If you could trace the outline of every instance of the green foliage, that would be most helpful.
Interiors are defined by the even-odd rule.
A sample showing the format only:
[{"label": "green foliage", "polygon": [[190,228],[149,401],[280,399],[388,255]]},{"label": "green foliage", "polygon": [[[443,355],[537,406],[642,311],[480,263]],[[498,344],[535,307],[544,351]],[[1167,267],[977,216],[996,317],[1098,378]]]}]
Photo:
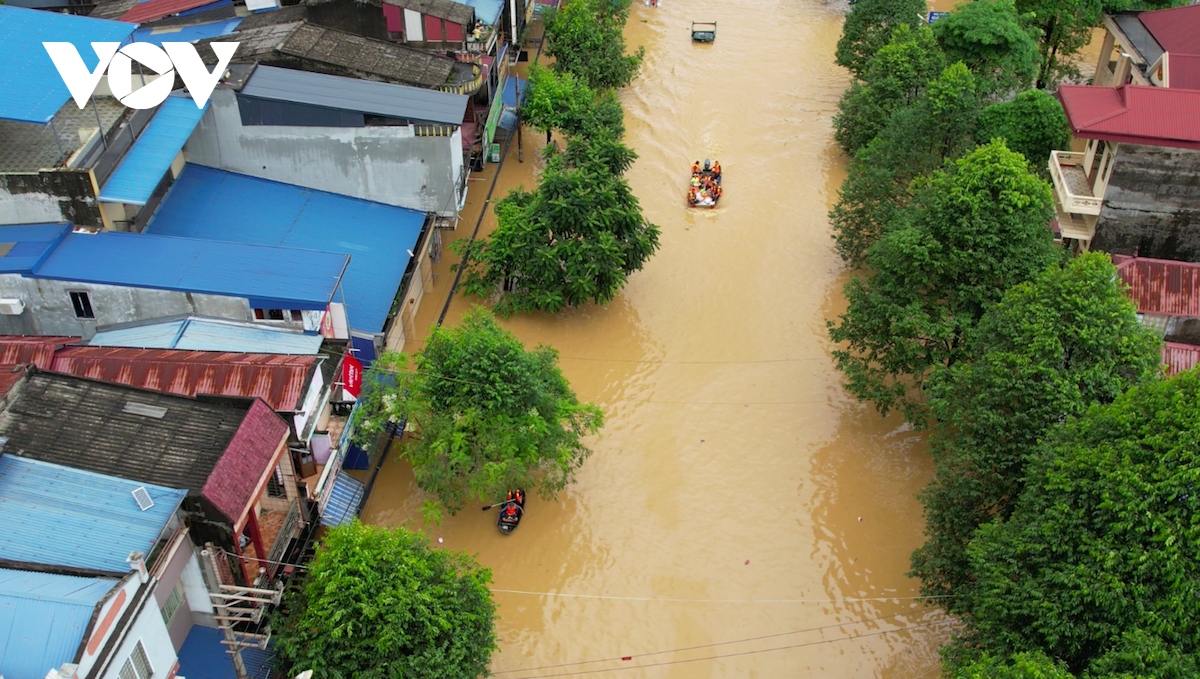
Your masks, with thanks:
[{"label": "green foliage", "polygon": [[1156,679],[1193,679],[1200,676],[1200,657],[1193,648],[1190,652],[1174,646],[1168,646],[1161,638],[1142,629],[1127,632],[1102,656],[1091,663],[1085,676],[1089,679],[1132,679],[1142,677],[1152,677]]},{"label": "green foliage", "polygon": [[539,310],[553,313],[570,306],[611,301],[632,273],[640,269],[659,246],[659,228],[646,220],[628,184],[620,175],[636,156],[630,149],[611,139],[589,141],[571,140],[566,151],[551,154],[537,191],[515,190],[495,205],[499,224],[489,237],[464,247],[468,262],[462,287],[469,295],[490,296],[503,288],[495,310],[502,314]]},{"label": "green foliage", "polygon": [[834,116],[835,139],[845,153],[853,155],[868,144],[887,126],[894,113],[913,104],[924,91],[928,83],[938,77],[945,67],[945,60],[929,26],[920,26],[915,31],[906,24],[895,28],[890,40],[870,60],[860,82],[856,81],[844,94],[839,104],[839,112]]},{"label": "green foliage", "polygon": [[978,579],[969,614],[973,642],[985,650],[1018,651],[1037,648],[1066,662],[1076,673],[1094,668],[1139,674],[1136,655],[1148,652],[1147,667],[1194,662],[1200,643],[1200,617],[1195,614],[1200,587],[1200,491],[1200,372],[1188,371],[1170,380],[1135,387],[1109,405],[1093,407],[1083,416],[1055,429],[1030,464],[1025,489],[1010,520],[983,525],[968,549],[973,572]]},{"label": "green foliage", "polygon": [[548,133],[552,130],[558,130],[570,137],[580,136],[589,138],[602,137],[620,138],[624,131],[622,106],[613,91],[597,92],[571,73],[560,73],[536,64],[531,68],[528,89],[528,95],[522,107],[522,121],[534,128]]},{"label": "green foliage", "polygon": [[1002,139],[1009,148],[1024,155],[1032,166],[1043,172],[1052,150],[1064,150],[1069,148],[1071,136],[1067,120],[1061,105],[1053,95],[1043,90],[1023,91],[1011,101],[994,103],[985,108],[979,118],[977,138],[981,144],[994,139]]},{"label": "green foliage", "polygon": [[473,499],[493,500],[512,488],[538,489],[540,496],[550,498],[572,481],[575,472],[590,453],[582,439],[597,432],[603,424],[603,414],[595,405],[580,403],[557,365],[557,352],[543,345],[529,352],[514,335],[498,326],[490,313],[476,307],[453,329],[437,328],[416,358],[416,371],[410,371],[405,356],[386,352],[368,370],[356,424],[364,433],[379,432],[388,421],[397,422],[406,417],[420,435],[404,446],[403,454],[412,464],[418,486],[434,495],[452,514]]},{"label": "green foliage", "polygon": [[1073,675],[1060,663],[1039,652],[1018,653],[1009,658],[997,658],[986,654],[978,660],[966,666],[955,668],[950,675],[950,679],[1073,679]]},{"label": "green foliage", "polygon": [[858,0],[851,5],[851,10],[846,16],[841,37],[836,47],[836,63],[848,69],[857,77],[862,77],[867,70],[867,65],[876,54],[891,38],[893,30],[904,24],[912,26],[922,23],[922,16],[928,11],[923,0]]},{"label": "green foliage", "polygon": [[1025,466],[1050,428],[1098,403],[1109,403],[1130,387],[1155,379],[1160,361],[1158,336],[1142,327],[1108,256],[1092,252],[1044,271],[1034,280],[1014,286],[986,312],[972,335],[972,354],[965,360],[935,371],[928,384],[929,408],[938,425],[933,438],[936,477],[923,494],[927,523],[927,542],[913,555],[913,567],[927,594],[957,594],[946,606],[953,612],[969,608],[972,575],[965,550],[977,527],[992,520],[1008,518],[1023,487]]},{"label": "green foliage", "polygon": [[629,13],[630,0],[572,0],[553,15],[546,27],[547,54],[555,58],[554,69],[560,72],[572,74],[593,89],[610,89],[623,87],[629,84],[637,74],[644,56],[644,48],[639,48],[634,54],[627,55],[623,29]]},{"label": "green foliage", "polygon": [[1039,61],[1038,45],[1021,24],[1012,0],[978,0],[960,4],[950,13],[933,24],[933,31],[949,62],[962,60],[980,80],[985,92],[1002,94],[1030,87],[1037,73]]},{"label": "green foliage", "polygon": [[920,393],[927,375],[937,366],[952,364],[967,352],[966,335],[1007,288],[1029,279],[1060,257],[1046,226],[1052,211],[1049,185],[1029,173],[1024,159],[997,142],[977,149],[946,170],[933,173],[921,186],[899,218],[899,226],[890,230],[868,251],[866,263],[873,273],[869,277],[853,279],[845,288],[849,306],[836,325],[830,322],[830,337],[844,346],[832,353],[852,395],[872,402],[882,414],[901,407],[914,425],[925,423]]},{"label": "green foliage", "polygon": [[885,129],[854,157],[839,193],[839,200],[830,214],[837,249],[842,258],[854,266],[862,266],[868,248],[888,229],[911,196],[911,182],[918,176],[938,168],[945,160],[959,156],[973,144],[975,124],[981,105],[974,78],[962,63],[957,63],[947,68],[935,79],[931,81],[912,106],[894,113]]},{"label": "green foliage", "polygon": [[366,526],[356,522],[329,530],[301,588],[288,591],[284,604],[290,615],[275,625],[274,639],[287,677],[308,669],[321,679],[400,679],[416,676],[429,679],[473,679],[486,673],[491,653],[495,650],[494,607],[488,586],[492,574],[464,553],[431,549],[424,536],[404,530]]},{"label": "green foliage", "polygon": [[1091,29],[1100,23],[1102,15],[1102,2],[1098,0],[1016,0],[1016,10],[1024,19],[1027,26],[1039,34],[1039,64],[1037,73],[1036,86],[1040,88],[1048,88],[1067,78],[1078,76],[1077,72],[1070,59],[1091,41]]}]

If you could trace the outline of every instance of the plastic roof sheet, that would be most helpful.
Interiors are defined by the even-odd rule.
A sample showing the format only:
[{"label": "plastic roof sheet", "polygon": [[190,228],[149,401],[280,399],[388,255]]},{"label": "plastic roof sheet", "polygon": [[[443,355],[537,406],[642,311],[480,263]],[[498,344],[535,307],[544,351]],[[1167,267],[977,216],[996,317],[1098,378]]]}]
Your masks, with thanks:
[{"label": "plastic roof sheet", "polygon": [[170,96],[157,109],[151,121],[134,143],[102,188],[99,197],[99,201],[139,205],[145,205],[202,118],[207,107],[199,108],[189,96]]},{"label": "plastic roof sheet", "polygon": [[[0,456],[0,559],[123,573],[130,570],[126,560],[131,552],[138,551],[148,554],[184,497],[185,491],[85,471],[9,454]],[[141,511],[131,492],[138,487],[144,487],[155,504]]]},{"label": "plastic roof sheet", "polygon": [[263,325],[197,317],[186,317],[101,328],[87,343],[92,346],[125,347],[155,349],[186,349],[190,350],[309,355],[317,354],[323,341],[322,335],[304,334]]},{"label": "plastic roof sheet", "polygon": [[351,255],[341,284],[351,328],[370,333],[381,332],[426,219],[422,212],[196,165],[187,164],[147,227],[146,233],[324,250]]},{"label": "plastic roof sheet", "polygon": [[90,578],[6,569],[0,569],[0,665],[6,679],[43,679],[49,670],[73,661],[99,603],[120,581],[110,578]]},{"label": "plastic roof sheet", "polygon": [[260,65],[240,91],[243,95],[262,99],[300,103],[334,109],[354,111],[382,116],[456,125],[461,124],[467,105],[468,96],[422,88]]},{"label": "plastic roof sheet", "polygon": [[90,71],[97,66],[97,58],[89,43],[96,42],[128,42],[135,26],[121,22],[8,6],[0,4],[0,42],[5,48],[5,66],[0,71],[0,119],[39,123],[48,123],[71,96],[42,43],[48,41],[73,43]]}]

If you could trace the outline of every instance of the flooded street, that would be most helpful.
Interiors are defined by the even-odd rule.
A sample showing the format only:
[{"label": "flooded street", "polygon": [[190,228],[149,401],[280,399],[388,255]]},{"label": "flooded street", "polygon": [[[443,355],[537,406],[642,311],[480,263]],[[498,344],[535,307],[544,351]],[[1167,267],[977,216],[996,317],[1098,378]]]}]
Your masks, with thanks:
[{"label": "flooded street", "polygon": [[[527,345],[548,344],[559,350],[564,371],[580,398],[602,406],[608,420],[575,484],[551,503],[531,496],[521,528],[508,537],[495,530],[494,515],[471,506],[426,532],[449,548],[467,550],[494,571],[500,647],[491,668],[501,679],[582,675],[659,678],[879,677],[913,679],[937,674],[937,648],[949,634],[939,610],[918,601],[918,582],[905,577],[910,552],[921,542],[921,508],[914,496],[932,474],[923,439],[896,417],[883,419],[845,394],[831,360],[824,322],[842,311],[845,274],[832,246],[826,215],[844,175],[844,161],[831,142],[831,119],[848,76],[832,62],[842,16],[817,0],[767,0],[761,3],[667,0],[658,8],[635,5],[627,32],[631,45],[647,47],[641,76],[624,92],[628,144],[641,156],[627,176],[649,219],[662,227],[661,249],[611,304],[547,316],[519,316],[505,322]],[[363,516],[371,524],[420,526],[420,497],[406,463],[386,462]],[[684,198],[692,160],[720,159],[726,192],[717,211],[687,210]],[[543,135],[526,130],[524,164],[511,148],[495,190],[497,199],[519,184],[532,188]],[[419,334],[435,324],[453,279],[447,252],[416,320]],[[447,239],[469,237],[495,165],[471,182],[465,221]],[[707,46],[689,40],[691,21],[718,21],[717,41]],[[456,298],[445,321],[450,325],[477,300]],[[481,232],[495,225],[489,209]]]}]

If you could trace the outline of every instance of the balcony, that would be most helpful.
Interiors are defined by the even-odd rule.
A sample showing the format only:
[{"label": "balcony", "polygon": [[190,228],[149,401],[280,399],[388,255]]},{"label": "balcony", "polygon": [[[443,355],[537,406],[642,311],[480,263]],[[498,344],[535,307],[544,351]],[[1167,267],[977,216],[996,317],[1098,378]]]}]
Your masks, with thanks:
[{"label": "balcony", "polygon": [[1103,198],[1093,196],[1091,184],[1084,169],[1085,154],[1072,152],[1052,151],[1049,163],[1049,168],[1061,211],[1069,214],[1099,216],[1103,203]]},{"label": "balcony", "polygon": [[436,88],[440,91],[470,96],[478,92],[486,80],[486,70],[479,62],[460,62],[456,64],[452,76],[453,82]]}]

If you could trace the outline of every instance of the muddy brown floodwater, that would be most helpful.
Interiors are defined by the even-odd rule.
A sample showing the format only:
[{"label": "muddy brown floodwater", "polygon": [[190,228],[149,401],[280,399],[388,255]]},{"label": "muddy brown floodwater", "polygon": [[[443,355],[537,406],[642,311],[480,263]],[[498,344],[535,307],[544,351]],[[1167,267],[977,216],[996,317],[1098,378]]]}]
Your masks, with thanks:
[{"label": "muddy brown floodwater", "polygon": [[[883,419],[845,394],[831,360],[825,322],[842,311],[845,273],[831,245],[826,215],[844,175],[844,160],[831,142],[831,119],[848,75],[832,63],[842,16],[818,0],[666,0],[656,9],[636,4],[627,33],[630,43],[647,47],[642,75],[623,94],[629,143],[641,157],[627,175],[649,218],[662,227],[662,248],[611,304],[549,316],[525,315],[505,322],[527,345],[546,343],[560,350],[563,369],[581,398],[602,405],[608,420],[575,484],[551,503],[532,496],[521,528],[508,537],[495,530],[494,515],[471,507],[425,531],[447,548],[467,550],[493,571],[500,647],[491,668],[499,677],[601,676],[663,678],[881,677],[911,679],[936,675],[938,647],[949,634],[941,610],[916,600],[918,583],[905,576],[910,552],[921,542],[921,512],[914,495],[932,474],[923,439],[897,418]],[[371,524],[419,526],[420,497],[406,463],[387,461],[363,516]],[[727,189],[717,211],[685,210],[684,196],[692,160],[720,159]],[[510,149],[495,195],[521,184],[533,186],[542,136],[525,134],[525,164]],[[446,255],[416,323],[422,329],[434,323],[453,278]],[[710,46],[689,41],[691,21],[718,21],[717,40]],[[477,213],[491,173],[472,183],[467,214]],[[456,298],[446,322],[451,325],[475,300]],[[461,224],[453,237],[469,236],[473,219]]]}]

